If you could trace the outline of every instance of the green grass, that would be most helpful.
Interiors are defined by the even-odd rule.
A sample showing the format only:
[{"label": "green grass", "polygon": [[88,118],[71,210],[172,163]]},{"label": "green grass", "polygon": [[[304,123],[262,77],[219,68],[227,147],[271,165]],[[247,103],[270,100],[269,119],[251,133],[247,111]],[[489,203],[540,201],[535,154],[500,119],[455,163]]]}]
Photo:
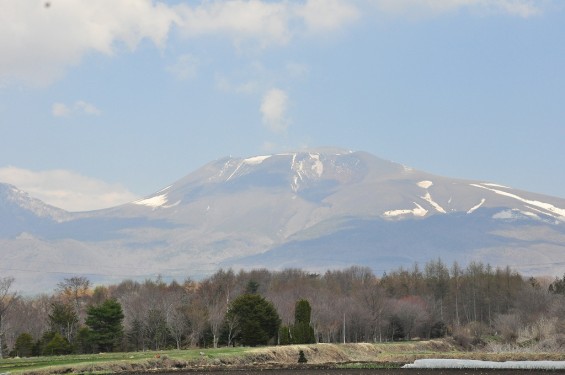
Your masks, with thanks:
[{"label": "green grass", "polygon": [[77,355],[49,356],[24,358],[9,358],[0,360],[0,373],[15,373],[42,370],[52,367],[75,367],[79,365],[114,363],[118,362],[129,363],[141,362],[154,359],[158,356],[187,361],[194,360],[203,356],[199,352],[204,353],[204,357],[213,359],[225,356],[235,357],[241,355],[250,350],[249,348],[220,348],[216,349],[201,349],[179,350],[148,351],[144,352],[116,353],[108,353]]}]

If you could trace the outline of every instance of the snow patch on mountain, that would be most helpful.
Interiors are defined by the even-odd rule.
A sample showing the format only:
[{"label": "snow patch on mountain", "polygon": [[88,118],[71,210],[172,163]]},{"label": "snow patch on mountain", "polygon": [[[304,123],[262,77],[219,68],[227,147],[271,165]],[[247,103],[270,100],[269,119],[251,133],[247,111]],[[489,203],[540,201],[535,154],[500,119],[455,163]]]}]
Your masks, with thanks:
[{"label": "snow patch on mountain", "polygon": [[72,216],[66,211],[46,204],[40,200],[32,197],[27,193],[18,189],[14,186],[9,184],[0,183],[0,200],[3,196],[8,200],[20,207],[31,212],[39,217],[48,218],[60,223],[70,220]]},{"label": "snow patch on mountain", "polygon": [[388,217],[395,217],[407,215],[411,214],[417,217],[422,217],[424,216],[429,212],[421,206],[415,202],[413,202],[416,206],[417,207],[411,210],[408,209],[394,210],[387,211],[383,213],[383,216]]},{"label": "snow patch on mountain", "polygon": [[[137,205],[141,205],[154,208],[163,207],[165,206],[168,201],[167,196],[167,194],[164,194],[160,195],[135,201],[133,203]],[[179,203],[180,203],[180,201],[175,204],[175,205]]]},{"label": "snow patch on mountain", "polygon": [[508,197],[547,211],[552,216],[561,221],[565,221],[565,209],[560,208],[548,203],[543,202],[534,200],[529,200],[521,197],[517,195],[500,190],[492,188],[487,187],[479,184],[471,184],[471,186],[480,188],[488,190],[500,195]]},{"label": "snow patch on mountain", "polygon": [[513,189],[510,187],[498,184],[492,183],[482,183],[482,185],[491,187],[495,187],[509,189]]},{"label": "snow patch on mountain", "polygon": [[265,160],[271,157],[271,155],[264,155],[262,156],[257,156],[249,158],[243,160],[243,163],[249,165],[258,165],[262,163]]},{"label": "snow patch on mountain", "polygon": [[472,208],[467,211],[467,214],[471,214],[472,213],[482,206],[486,201],[486,199],[482,198],[480,203],[472,207]]},{"label": "snow patch on mountain", "polygon": [[433,182],[431,181],[425,180],[417,183],[417,186],[424,189],[428,189],[429,187],[433,186]]},{"label": "snow patch on mountain", "polygon": [[316,154],[308,153],[306,157],[301,157],[301,154],[292,154],[291,169],[296,173],[293,177],[291,185],[291,189],[295,192],[299,191],[300,186],[300,182],[309,179],[313,179],[320,178],[324,171],[324,164],[320,159],[320,155]]},{"label": "snow patch on mountain", "polygon": [[441,213],[446,213],[445,209],[432,199],[431,194],[428,192],[426,192],[426,195],[422,197],[420,197],[429,203],[437,211]]},{"label": "snow patch on mountain", "polygon": [[492,216],[493,219],[512,220],[517,220],[521,219],[530,218],[537,220],[542,220],[537,214],[530,212],[517,209],[508,210],[504,210],[497,213]]},{"label": "snow patch on mountain", "polygon": [[234,177],[237,172],[238,172],[240,168],[244,163],[245,162],[240,162],[233,172],[230,175],[226,180],[227,181],[228,181],[233,177]]}]

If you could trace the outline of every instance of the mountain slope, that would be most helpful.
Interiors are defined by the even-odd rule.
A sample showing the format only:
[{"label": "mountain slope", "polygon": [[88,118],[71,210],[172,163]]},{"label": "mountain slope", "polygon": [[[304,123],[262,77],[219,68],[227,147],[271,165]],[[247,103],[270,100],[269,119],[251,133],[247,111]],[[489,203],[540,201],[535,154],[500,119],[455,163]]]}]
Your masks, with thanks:
[{"label": "mountain slope", "polygon": [[[113,277],[145,277],[157,274],[181,278],[188,276],[197,277],[208,274],[219,267],[295,267],[322,269],[359,264],[372,266],[377,272],[439,257],[449,262],[456,260],[463,264],[473,260],[484,260],[496,265],[512,265],[523,272],[559,274],[565,271],[565,199],[520,191],[490,183],[447,178],[420,171],[364,153],[339,150],[311,150],[311,151],[241,158],[226,158],[212,162],[158,192],[138,201],[104,210],[71,214],[51,208],[28,210],[29,203],[14,206],[16,200],[0,194],[0,221],[10,224],[10,231],[0,232],[1,252],[21,255],[4,257],[10,269],[23,269],[21,254],[43,261],[57,271],[46,278],[56,279],[62,272],[87,274],[93,279],[103,281]],[[37,273],[32,264],[26,264],[26,272]],[[15,277],[26,278],[26,273],[22,272]]]}]

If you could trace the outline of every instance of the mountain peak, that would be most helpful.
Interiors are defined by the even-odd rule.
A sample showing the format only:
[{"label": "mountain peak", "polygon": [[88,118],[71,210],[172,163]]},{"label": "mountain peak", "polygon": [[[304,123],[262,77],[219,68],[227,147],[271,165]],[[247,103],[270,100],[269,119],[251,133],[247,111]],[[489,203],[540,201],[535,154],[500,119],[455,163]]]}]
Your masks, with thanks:
[{"label": "mountain peak", "polygon": [[28,211],[38,217],[51,219],[57,221],[64,221],[69,215],[66,211],[49,205],[38,199],[32,197],[27,193],[10,184],[0,183],[0,206],[4,210],[23,210]]},{"label": "mountain peak", "polygon": [[93,212],[68,213],[43,204],[10,185],[0,184],[0,236],[6,267],[21,269],[18,258],[23,262],[32,257],[42,264],[54,259],[72,259],[78,248],[84,269],[67,263],[62,272],[92,273],[91,264],[105,274],[127,273],[126,268],[140,277],[147,277],[148,273],[163,273],[178,277],[195,277],[213,272],[219,267],[300,267],[316,270],[362,264],[379,270],[421,263],[440,257],[447,263],[457,261],[462,264],[478,259],[496,265],[513,265],[526,274],[563,274],[565,260],[565,200],[517,190],[497,184],[438,176],[382,159],[365,152],[323,148],[245,157],[231,157],[213,161],[155,193],[130,204]]}]

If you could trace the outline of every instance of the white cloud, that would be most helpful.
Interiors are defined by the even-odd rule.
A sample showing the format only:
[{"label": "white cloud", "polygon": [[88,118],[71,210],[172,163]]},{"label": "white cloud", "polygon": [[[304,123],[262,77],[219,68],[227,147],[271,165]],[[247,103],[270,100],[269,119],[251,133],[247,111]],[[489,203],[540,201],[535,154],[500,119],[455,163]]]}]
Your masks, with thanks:
[{"label": "white cloud", "polygon": [[[111,56],[125,47],[132,52],[143,39],[151,40],[156,46],[163,48],[174,25],[186,36],[195,37],[206,35],[220,36],[232,39],[238,47],[246,43],[263,47],[286,44],[296,35],[306,30],[319,32],[338,29],[354,19],[358,12],[354,6],[344,0],[308,0],[301,4],[289,1],[244,0],[220,1],[216,0],[192,2],[170,5],[163,1],[145,0],[106,0],[86,1],[64,0],[52,1],[47,8],[42,1],[24,1],[0,0],[0,48],[2,55],[0,62],[0,81],[4,85],[19,82],[40,86],[49,84],[58,79],[68,67],[79,64],[85,55],[95,52]],[[186,56],[181,57],[179,64],[170,68],[176,74],[189,77],[195,73],[195,61]]]},{"label": "white cloud", "polygon": [[75,115],[84,115],[97,116],[101,114],[101,111],[94,105],[90,103],[86,102],[82,100],[77,100],[72,107],[60,102],[54,103],[52,107],[52,115],[56,117],[69,117]]},{"label": "white cloud", "polygon": [[379,10],[386,14],[390,14],[416,16],[432,16],[462,10],[467,10],[483,14],[505,14],[527,18],[542,13],[545,1],[541,0],[537,1],[527,0],[372,0]]},{"label": "white cloud", "polygon": [[11,184],[39,199],[51,205],[70,211],[84,211],[110,207],[136,200],[137,196],[119,184],[109,184],[103,181],[81,175],[71,171],[63,170],[34,171],[13,167],[0,168],[0,181]]},{"label": "white cloud", "polygon": [[275,88],[270,90],[263,96],[260,110],[263,119],[263,123],[272,131],[276,133],[283,133],[287,130],[289,123],[287,116],[288,96],[285,91]]},{"label": "white cloud", "polygon": [[93,115],[97,116],[101,114],[101,111],[96,107],[93,104],[80,100],[75,103],[75,111],[81,113],[83,113],[87,115]]},{"label": "white cloud", "polygon": [[301,33],[303,28],[310,32],[325,32],[337,30],[349,23],[355,21],[360,15],[358,8],[349,1],[341,0],[308,0],[302,3],[288,1],[244,0],[220,1],[204,1],[194,6],[183,4],[177,8],[180,19],[180,28],[184,34],[190,37],[195,37],[203,35],[223,35],[232,38],[238,47],[246,41],[256,41],[262,48],[273,45],[285,45],[295,36]]},{"label": "white cloud", "polygon": [[189,54],[180,55],[174,64],[167,67],[167,70],[174,75],[177,79],[182,80],[188,80],[192,79],[196,77],[198,68],[200,64],[199,60],[195,57]]},{"label": "white cloud", "polygon": [[270,2],[255,0],[234,0],[232,1],[205,1],[194,7],[184,4],[179,6],[178,10],[182,20],[180,24],[181,30],[187,35],[192,37],[209,34],[222,34],[232,37],[239,43],[250,38],[258,40],[263,47],[272,44],[286,44],[290,39],[290,31],[288,25],[290,16],[286,2]]},{"label": "white cloud", "polygon": [[79,63],[83,56],[92,51],[112,55],[122,45],[133,51],[142,39],[148,39],[159,46],[164,46],[170,29],[177,16],[171,8],[159,2],[155,3],[150,0],[107,0],[85,1],[63,0],[52,1],[50,7],[45,7],[43,1],[22,1],[0,0],[0,49],[2,53],[0,60],[0,81],[22,81],[34,85],[47,85],[60,77],[66,68]]},{"label": "white cloud", "polygon": [[350,2],[339,0],[308,0],[306,3],[296,8],[296,13],[303,19],[305,24],[310,31],[317,32],[325,32],[335,30],[340,28],[346,24],[356,21],[360,15],[360,11]]},{"label": "white cloud", "polygon": [[[0,0],[0,86],[22,82],[34,85],[48,85],[63,75],[66,69],[81,62],[85,56],[94,52],[111,56],[122,50],[134,51],[142,40],[148,40],[160,48],[164,48],[171,31],[176,27],[182,35],[192,38],[207,36],[228,38],[239,48],[250,46],[263,48],[288,44],[295,38],[311,33],[324,35],[344,28],[358,20],[364,13],[376,10],[385,15],[433,15],[465,9],[479,13],[500,13],[523,17],[528,17],[541,13],[550,0],[337,0],[304,0],[299,2],[287,0],[201,0],[174,4],[161,0],[98,0],[94,1],[54,0],[46,8],[43,1],[26,1]],[[196,73],[197,61],[191,60],[189,56],[180,56],[179,65],[172,66],[170,70],[181,77],[190,77]],[[372,10],[366,4],[374,4]]]},{"label": "white cloud", "polygon": [[71,111],[72,110],[63,103],[54,103],[52,107],[52,112],[53,116],[58,117],[66,117],[70,115]]}]

